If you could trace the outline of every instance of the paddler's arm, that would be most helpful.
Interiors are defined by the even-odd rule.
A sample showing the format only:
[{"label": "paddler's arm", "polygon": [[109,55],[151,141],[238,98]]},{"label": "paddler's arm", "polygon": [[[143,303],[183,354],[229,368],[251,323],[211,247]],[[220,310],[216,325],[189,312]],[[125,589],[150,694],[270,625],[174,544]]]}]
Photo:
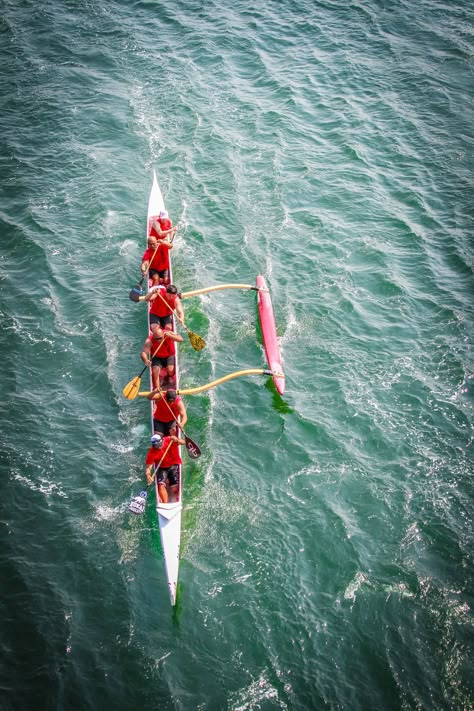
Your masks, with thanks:
[{"label": "paddler's arm", "polygon": [[184,313],[181,301],[177,296],[175,303],[175,310],[177,315],[180,322],[183,323],[184,319]]},{"label": "paddler's arm", "polygon": [[153,481],[153,476],[152,474],[153,464],[146,466],[145,471],[147,483],[149,486]]},{"label": "paddler's arm", "polygon": [[157,241],[157,245],[163,245],[169,248],[172,248],[173,245],[172,244],[168,238],[167,237],[165,238],[157,238],[156,243]]},{"label": "paddler's arm", "polygon": [[143,276],[145,276],[148,269],[149,269],[154,250],[149,247],[148,246],[142,257],[141,269],[142,275]]},{"label": "paddler's arm", "polygon": [[145,342],[143,349],[140,355],[141,359],[145,364],[145,365],[149,366],[151,365],[151,361],[149,357],[151,348],[151,342],[148,338]]},{"label": "paddler's arm", "polygon": [[163,335],[168,338],[177,342],[181,342],[183,341],[183,337],[179,334],[173,331],[171,331],[163,330]]},{"label": "paddler's arm", "polygon": [[154,288],[150,289],[146,295],[143,295],[138,297],[138,301],[144,301],[148,302],[153,300],[156,296],[156,291],[152,290]]},{"label": "paddler's arm", "polygon": [[154,220],[152,223],[152,228],[154,228],[157,233],[158,234],[160,239],[169,234],[176,232],[177,228],[176,226],[171,228],[167,230],[162,230],[161,227],[158,222]]},{"label": "paddler's arm", "polygon": [[180,445],[184,445],[186,444],[185,440],[176,436],[172,435],[170,435],[170,437],[171,441],[175,442]]},{"label": "paddler's arm", "polygon": [[182,400],[181,400],[178,405],[178,415],[180,419],[180,425],[183,430],[187,422],[187,413],[186,409]]},{"label": "paddler's arm", "polygon": [[161,389],[157,388],[155,388],[155,389],[151,391],[147,397],[147,399],[152,400],[159,400],[163,398],[164,394],[164,393]]},{"label": "paddler's arm", "polygon": [[173,247],[173,245],[171,241],[167,238],[166,239],[162,239],[158,240],[158,243],[165,247],[166,249],[171,250]]},{"label": "paddler's arm", "polygon": [[154,459],[154,452],[150,449],[147,454],[145,461],[145,473],[148,485],[152,483],[153,479],[152,471],[153,467]]}]

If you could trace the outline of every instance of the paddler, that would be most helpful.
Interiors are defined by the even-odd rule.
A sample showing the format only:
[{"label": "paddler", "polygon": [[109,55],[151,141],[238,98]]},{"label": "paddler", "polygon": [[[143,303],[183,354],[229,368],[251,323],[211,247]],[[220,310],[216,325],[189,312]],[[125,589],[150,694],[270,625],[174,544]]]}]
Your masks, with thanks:
[{"label": "paddler", "polygon": [[175,342],[183,342],[183,337],[179,334],[174,332],[169,324],[162,329],[157,323],[151,326],[151,331],[144,343],[140,357],[144,363],[152,368],[152,376],[154,387],[158,388],[160,384],[160,373],[162,368],[166,369],[166,375],[162,382],[165,387],[174,384],[175,365],[176,357]]},{"label": "paddler", "polygon": [[177,434],[176,427],[177,420],[182,430],[187,422],[187,412],[182,398],[177,394],[176,390],[169,389],[165,391],[159,388],[155,388],[148,397],[148,399],[155,402],[155,408],[153,414],[153,422],[154,432],[164,435]]},{"label": "paddler", "polygon": [[155,324],[159,324],[163,329],[167,324],[171,324],[173,311],[175,311],[178,318],[181,323],[184,321],[184,313],[180,299],[178,295],[178,288],[174,285],[170,284],[167,286],[162,285],[152,288],[146,295],[138,296],[138,301],[144,301],[151,302],[150,310],[149,314],[150,318],[150,325]]},{"label": "paddler", "polygon": [[158,219],[152,217],[151,220],[150,234],[155,236],[159,239],[170,238],[171,240],[177,229],[177,227],[173,227],[167,211],[164,210],[159,213]]},{"label": "paddler", "polygon": [[150,235],[147,241],[147,248],[142,256],[141,271],[144,278],[148,270],[152,285],[156,286],[169,283],[169,251],[173,246],[169,238],[158,238],[154,235]]},{"label": "paddler", "polygon": [[148,486],[153,482],[153,477],[152,470],[155,465],[159,465],[156,474],[158,489],[159,499],[161,503],[168,503],[168,494],[167,485],[174,495],[176,500],[178,500],[179,494],[179,466],[182,462],[179,450],[179,445],[185,445],[185,440],[173,435],[163,437],[159,434],[154,434],[151,438],[151,446],[147,454],[145,462],[145,472]]}]

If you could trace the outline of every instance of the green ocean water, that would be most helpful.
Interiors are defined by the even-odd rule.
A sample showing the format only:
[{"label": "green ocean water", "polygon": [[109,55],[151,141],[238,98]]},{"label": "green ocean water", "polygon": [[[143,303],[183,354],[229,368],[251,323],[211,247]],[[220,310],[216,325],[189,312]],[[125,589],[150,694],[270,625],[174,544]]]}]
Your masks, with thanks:
[{"label": "green ocean water", "polygon": [[[468,2],[264,2],[96,2],[0,0],[0,287],[2,387],[0,509],[0,707],[3,711],[85,709],[233,710],[380,709],[471,709],[473,705],[473,238],[473,9]],[[121,389],[141,368],[139,354],[146,330],[146,312],[128,299],[144,248],[147,204],[154,168],[172,219],[183,224],[173,250],[174,280],[183,291],[226,282],[250,283],[263,273],[271,289],[287,383],[283,399],[263,378],[240,378],[188,400],[188,434],[199,443],[204,456],[185,465],[185,502],[178,606],[170,609],[153,504],[141,518],[126,512],[130,496],[142,487],[150,414],[143,401],[126,402]],[[208,348],[197,354],[186,340],[180,349],[181,385],[196,386],[233,371],[265,364],[254,293],[232,291],[186,301],[187,325],[206,338]]]}]

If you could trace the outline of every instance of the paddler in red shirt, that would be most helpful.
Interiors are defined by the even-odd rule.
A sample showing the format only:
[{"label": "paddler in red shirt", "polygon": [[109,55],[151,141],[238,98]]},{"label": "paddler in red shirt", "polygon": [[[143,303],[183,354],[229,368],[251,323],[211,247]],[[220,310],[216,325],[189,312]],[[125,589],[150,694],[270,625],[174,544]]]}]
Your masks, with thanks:
[{"label": "paddler in red shirt", "polygon": [[142,257],[141,271],[144,278],[148,269],[150,277],[153,286],[157,286],[161,283],[165,284],[169,283],[169,252],[173,246],[169,239],[159,239],[155,236],[149,236],[147,242],[147,248]]},{"label": "paddler in red shirt", "polygon": [[185,440],[173,435],[163,437],[159,434],[154,434],[151,438],[151,446],[147,454],[145,462],[145,472],[148,486],[153,482],[153,476],[152,471],[155,466],[159,466],[156,472],[156,477],[158,488],[159,499],[161,503],[167,503],[169,499],[168,494],[168,486],[176,501],[179,500],[179,466],[182,462],[179,450],[179,445],[185,445]]},{"label": "paddler in red shirt", "polygon": [[163,239],[167,237],[172,238],[178,228],[172,226],[172,223],[166,210],[162,210],[159,214],[158,218],[154,217],[151,218],[150,234],[155,236],[159,239]]},{"label": "paddler in red shirt", "polygon": [[184,313],[180,299],[178,295],[178,290],[176,286],[171,284],[166,287],[162,285],[152,288],[146,295],[138,296],[138,301],[151,302],[149,314],[150,325],[158,324],[163,328],[168,324],[172,324],[172,319],[173,311],[175,311],[180,322],[184,322]]},{"label": "paddler in red shirt", "polygon": [[[156,239],[153,250],[147,254],[148,248],[142,260],[142,274],[145,275],[146,271],[146,266],[144,272],[143,262],[152,258],[156,247],[157,249],[155,256],[152,260],[153,264],[149,265],[153,286],[161,283],[165,285],[169,283],[169,252],[172,248],[172,242],[177,228],[173,227],[167,211],[164,210],[160,212],[158,217],[151,217],[150,221],[149,236]],[[151,244],[148,244],[149,249]]]},{"label": "paddler in red shirt", "polygon": [[158,325],[154,324],[151,328],[151,332],[145,341],[143,347],[140,357],[144,363],[152,368],[152,376],[154,387],[158,388],[160,384],[160,372],[162,368],[166,368],[166,376],[162,383],[164,387],[174,384],[175,364],[176,359],[175,342],[183,342],[183,337],[171,330],[171,323],[162,330]]},{"label": "paddler in red shirt", "polygon": [[153,420],[154,432],[164,435],[177,434],[176,421],[178,421],[181,429],[184,429],[187,422],[187,412],[182,399],[174,389],[163,390],[159,388],[155,388],[148,397],[148,399],[155,402],[155,406],[153,414]]}]

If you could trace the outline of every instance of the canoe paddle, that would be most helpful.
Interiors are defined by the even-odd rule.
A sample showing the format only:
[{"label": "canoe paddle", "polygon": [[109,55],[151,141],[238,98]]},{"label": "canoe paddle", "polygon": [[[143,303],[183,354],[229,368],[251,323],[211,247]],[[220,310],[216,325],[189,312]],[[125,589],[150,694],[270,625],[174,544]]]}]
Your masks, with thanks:
[{"label": "canoe paddle", "polygon": [[199,458],[201,455],[201,451],[199,447],[191,438],[187,436],[185,432],[166,399],[166,392],[159,388],[158,387],[158,391],[162,396],[162,398],[174,420],[181,431],[184,437],[186,445],[187,452],[190,458],[195,459]]},{"label": "canoe paddle", "polygon": [[[134,400],[139,392],[141,381],[141,377],[145,371],[148,367],[148,365],[145,365],[140,374],[132,379],[128,384],[124,387],[122,392],[125,397],[130,400]],[[154,357],[163,343],[165,338],[164,335],[150,359],[151,361]]]},{"label": "canoe paddle", "polygon": [[[130,502],[129,507],[129,511],[137,515],[140,515],[144,513],[146,505],[147,494],[147,490],[143,490],[137,495],[133,496]],[[159,462],[155,467],[155,471],[160,468],[160,466],[166,455],[172,443],[171,440]],[[149,482],[147,482],[147,486],[149,486],[153,483],[153,479]]]}]

